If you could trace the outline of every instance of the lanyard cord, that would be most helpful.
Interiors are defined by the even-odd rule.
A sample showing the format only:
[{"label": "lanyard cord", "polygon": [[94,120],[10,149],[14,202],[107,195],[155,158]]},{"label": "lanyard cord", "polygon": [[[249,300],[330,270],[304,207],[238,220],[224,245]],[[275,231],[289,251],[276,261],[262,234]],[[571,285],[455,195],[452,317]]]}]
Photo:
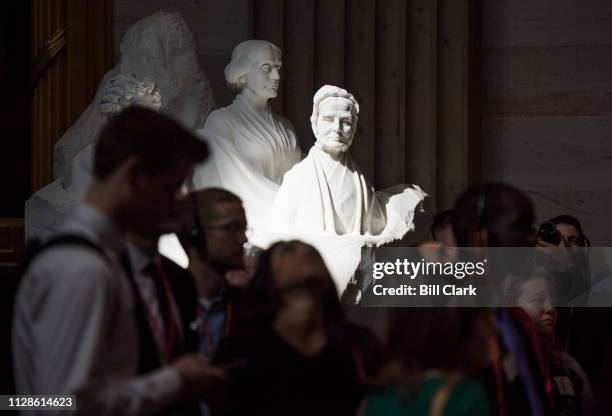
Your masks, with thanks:
[{"label": "lanyard cord", "polygon": [[497,336],[493,335],[492,334],[489,344],[495,379],[496,391],[496,397],[498,412],[499,410],[498,416],[505,416],[504,390],[503,379],[503,371],[501,367],[501,352],[499,346],[499,341]]},{"label": "lanyard cord", "polygon": [[[168,364],[171,360],[177,333],[176,320],[176,312],[174,306],[170,288],[166,274],[157,257],[153,262],[158,273],[163,287],[163,292],[167,305],[168,313],[166,325],[166,331],[160,323],[155,317],[151,309],[143,297],[141,292],[138,289],[139,298],[145,312],[146,318],[150,326],[159,345],[163,362]],[[161,311],[161,303],[160,308]]]},{"label": "lanyard cord", "polygon": [[224,336],[227,337],[231,334],[231,324],[233,312],[233,303],[231,299],[230,297],[229,299],[229,294],[225,294],[228,295],[228,299],[226,307],[226,311],[224,327]]}]

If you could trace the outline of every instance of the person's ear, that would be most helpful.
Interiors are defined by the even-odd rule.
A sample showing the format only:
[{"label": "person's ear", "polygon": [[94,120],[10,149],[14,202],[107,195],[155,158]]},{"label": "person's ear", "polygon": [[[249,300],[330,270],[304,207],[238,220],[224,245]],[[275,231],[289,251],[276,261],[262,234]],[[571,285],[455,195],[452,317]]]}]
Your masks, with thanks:
[{"label": "person's ear", "polygon": [[136,156],[131,156],[121,165],[124,170],[124,174],[125,182],[130,185],[130,188],[133,189],[138,188],[143,178],[143,170],[142,161],[140,157]]},{"label": "person's ear", "polygon": [[245,88],[246,87],[247,79],[246,74],[241,76],[238,79],[238,83],[240,86],[240,88],[241,90]]},{"label": "person's ear", "polygon": [[112,176],[112,186],[116,195],[124,195],[128,196],[132,194],[134,187],[141,176],[142,169],[140,159],[136,156],[131,156],[124,161],[115,171]]}]

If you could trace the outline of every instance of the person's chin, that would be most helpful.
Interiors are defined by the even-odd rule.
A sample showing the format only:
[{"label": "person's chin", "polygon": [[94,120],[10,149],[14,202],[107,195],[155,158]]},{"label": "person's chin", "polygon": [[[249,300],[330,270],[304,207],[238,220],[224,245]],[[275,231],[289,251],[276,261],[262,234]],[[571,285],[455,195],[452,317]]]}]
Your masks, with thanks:
[{"label": "person's chin", "polygon": [[342,142],[337,142],[332,146],[328,146],[329,151],[333,151],[339,153],[343,153],[347,151],[349,146]]},{"label": "person's chin", "polygon": [[555,321],[551,320],[544,320],[540,322],[540,326],[542,330],[543,331],[549,333],[553,333],[555,329]]},{"label": "person's chin", "polygon": [[276,98],[278,94],[278,90],[277,89],[269,88],[267,89],[266,90],[266,94],[265,94],[267,98]]},{"label": "person's chin", "polygon": [[324,144],[324,147],[331,150],[340,150],[345,147],[346,147],[346,145],[341,139],[337,138],[330,138],[332,139],[327,139]]}]

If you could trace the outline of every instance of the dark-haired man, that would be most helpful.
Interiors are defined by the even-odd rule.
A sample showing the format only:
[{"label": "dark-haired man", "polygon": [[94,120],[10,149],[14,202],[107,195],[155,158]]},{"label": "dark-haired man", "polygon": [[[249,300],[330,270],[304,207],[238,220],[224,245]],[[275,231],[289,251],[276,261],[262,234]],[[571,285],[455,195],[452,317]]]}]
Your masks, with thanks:
[{"label": "dark-haired man", "polygon": [[217,348],[222,338],[231,332],[233,311],[239,291],[237,287],[246,286],[251,275],[246,270],[244,259],[244,246],[247,241],[246,233],[247,221],[241,199],[229,191],[218,188],[208,188],[190,194],[196,221],[195,227],[198,235],[195,241],[189,241],[187,249],[190,261],[190,270],[195,278],[198,296],[197,320],[194,326],[199,335],[199,352],[213,360]]},{"label": "dark-haired man", "polygon": [[204,396],[214,382],[224,376],[222,372],[207,365],[206,360],[196,354],[184,356],[148,373],[138,375],[139,341],[134,318],[134,299],[129,278],[131,273],[122,236],[125,232],[145,233],[165,231],[184,182],[195,164],[207,156],[207,148],[196,137],[173,120],[154,111],[136,107],[130,107],[109,121],[98,136],[94,161],[94,179],[82,201],[68,221],[39,250],[26,272],[16,298],[13,337],[14,366],[17,391],[21,394],[76,394],[76,407],[79,414],[158,414],[167,411],[169,406],[184,398]]},{"label": "dark-haired man", "polygon": [[565,214],[566,215],[561,215],[551,218],[548,222],[555,224],[566,246],[581,247],[590,246],[590,241],[583,232],[582,227],[578,219],[573,216]]}]

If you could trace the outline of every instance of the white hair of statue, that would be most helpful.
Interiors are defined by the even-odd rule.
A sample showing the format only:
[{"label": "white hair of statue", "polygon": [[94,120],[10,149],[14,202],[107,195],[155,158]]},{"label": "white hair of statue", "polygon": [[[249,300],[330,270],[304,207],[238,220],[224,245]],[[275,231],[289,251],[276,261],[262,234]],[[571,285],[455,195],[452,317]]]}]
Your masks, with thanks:
[{"label": "white hair of statue", "polygon": [[247,40],[237,45],[233,50],[230,62],[225,68],[225,78],[228,85],[235,91],[241,91],[246,83],[246,75],[249,71],[256,57],[261,51],[270,48],[278,57],[282,61],[282,54],[280,49],[271,42],[263,40]]},{"label": "white hair of statue", "polygon": [[[327,98],[333,97],[344,98],[351,102],[351,109],[353,120],[353,125],[357,126],[359,110],[359,104],[352,94],[341,88],[336,86],[324,85],[316,92],[313,98],[313,108],[310,120],[313,133],[317,138],[317,122],[319,114],[319,106],[321,102]],[[353,128],[351,139],[353,138],[357,128]]]}]

